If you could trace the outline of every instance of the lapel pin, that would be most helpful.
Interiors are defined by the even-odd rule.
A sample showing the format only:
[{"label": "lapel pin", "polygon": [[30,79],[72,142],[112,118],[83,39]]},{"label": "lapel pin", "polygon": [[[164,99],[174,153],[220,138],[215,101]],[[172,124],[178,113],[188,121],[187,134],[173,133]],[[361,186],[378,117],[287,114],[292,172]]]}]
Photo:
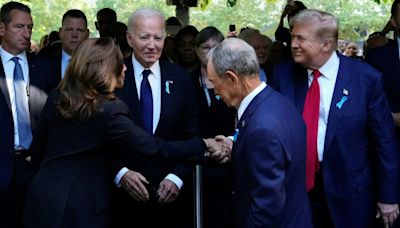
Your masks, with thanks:
[{"label": "lapel pin", "polygon": [[165,82],[165,89],[166,93],[170,94],[170,84],[173,84],[173,81],[169,80]]},{"label": "lapel pin", "polygon": [[348,96],[349,93],[347,89],[343,89],[343,94],[346,96]]},{"label": "lapel pin", "polygon": [[344,103],[347,101],[348,97],[347,96],[343,96],[341,99],[336,105],[337,108],[341,109]]},{"label": "lapel pin", "polygon": [[241,126],[244,127],[245,125],[245,121],[244,120],[241,122]]},{"label": "lapel pin", "polygon": [[235,129],[235,132],[233,136],[233,142],[236,142],[239,134],[239,129]]}]

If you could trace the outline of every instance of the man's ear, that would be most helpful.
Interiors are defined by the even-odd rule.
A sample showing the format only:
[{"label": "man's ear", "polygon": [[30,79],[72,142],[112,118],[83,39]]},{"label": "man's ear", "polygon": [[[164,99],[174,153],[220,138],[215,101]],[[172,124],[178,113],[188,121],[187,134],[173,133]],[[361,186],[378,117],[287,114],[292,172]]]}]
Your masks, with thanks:
[{"label": "man's ear", "polygon": [[132,48],[133,46],[132,41],[131,43],[132,38],[132,34],[130,32],[126,32],[126,37],[128,45]]},{"label": "man's ear", "polygon": [[228,70],[229,71],[226,71],[224,75],[227,80],[232,83],[237,84],[239,79],[237,75],[237,74],[232,71]]},{"label": "man's ear", "polygon": [[328,52],[330,51],[334,41],[332,40],[325,40],[327,41],[323,41],[323,45],[322,50],[324,52]]}]

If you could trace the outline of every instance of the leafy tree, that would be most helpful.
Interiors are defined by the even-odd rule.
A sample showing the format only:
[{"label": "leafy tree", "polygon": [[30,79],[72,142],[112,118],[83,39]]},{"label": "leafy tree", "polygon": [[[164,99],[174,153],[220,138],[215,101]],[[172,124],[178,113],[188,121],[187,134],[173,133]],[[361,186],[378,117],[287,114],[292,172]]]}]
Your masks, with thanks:
[{"label": "leafy tree", "polygon": [[[190,24],[196,26],[199,30],[210,25],[214,26],[226,33],[230,24],[236,24],[237,29],[248,26],[259,29],[263,33],[273,38],[280,16],[282,10],[286,4],[286,0],[236,0],[234,7],[229,7],[227,0],[199,0],[199,7],[194,8],[190,8]],[[175,15],[175,6],[167,6],[165,0],[75,0],[20,0],[24,3],[31,7],[34,24],[32,39],[38,42],[42,36],[60,28],[62,16],[66,10],[74,8],[82,10],[88,18],[88,26],[91,32],[92,37],[97,36],[97,32],[94,25],[96,18],[96,13],[100,8],[108,7],[116,10],[119,21],[126,23],[130,14],[136,9],[144,6],[158,9],[164,13],[167,17]],[[381,30],[389,19],[391,0],[358,0],[354,1],[342,0],[333,1],[329,0],[302,0],[310,8],[316,8],[333,13],[339,19],[340,25],[340,36],[352,40],[362,40],[371,32]],[[0,0],[1,5],[8,1]]]}]

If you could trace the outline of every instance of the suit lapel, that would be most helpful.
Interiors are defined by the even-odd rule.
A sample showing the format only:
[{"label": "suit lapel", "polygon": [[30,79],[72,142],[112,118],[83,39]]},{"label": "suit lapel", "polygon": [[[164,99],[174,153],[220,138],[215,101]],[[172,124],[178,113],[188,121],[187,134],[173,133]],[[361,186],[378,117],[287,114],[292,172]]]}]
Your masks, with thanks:
[{"label": "suit lapel", "polygon": [[[29,72],[29,84],[27,93],[30,94],[30,91],[36,88],[32,88],[35,84],[35,80],[37,80],[35,77],[35,75],[41,75],[39,74],[32,73],[36,71],[36,67],[37,67],[32,55],[31,55],[27,53],[27,57]],[[30,106],[31,103],[34,103],[34,99],[36,99],[32,96],[29,96],[28,94],[28,105]],[[31,117],[32,119],[32,116]]]},{"label": "suit lapel", "polygon": [[1,58],[0,56],[0,89],[7,104],[7,108],[8,107],[10,111],[11,109],[11,103],[9,95],[9,93],[6,81],[5,73]]},{"label": "suit lapel", "polygon": [[346,110],[349,102],[345,102],[340,105],[341,101],[344,96],[347,96],[347,99],[352,99],[353,89],[351,85],[351,68],[348,64],[348,62],[345,58],[340,55],[338,55],[340,59],[339,69],[335,86],[331,104],[329,113],[328,122],[325,139],[324,152],[328,148],[333,139],[338,125]]},{"label": "suit lapel", "polygon": [[238,126],[237,127],[239,131],[239,134],[237,140],[235,144],[239,144],[240,141],[242,137],[245,133],[247,128],[248,123],[250,120],[252,115],[260,104],[274,91],[270,88],[272,87],[267,86],[252,100],[246,109],[242,116],[238,122]]},{"label": "suit lapel", "polygon": [[132,56],[128,56],[124,61],[127,68],[126,72],[125,73],[125,84],[123,90],[124,95],[122,95],[126,98],[124,100],[127,104],[131,111],[132,110],[138,110],[137,112],[133,112],[135,122],[140,125],[142,124],[142,120],[140,115],[141,111],[139,98],[138,97],[138,93],[135,78],[133,66],[132,61]]},{"label": "suit lapel", "polygon": [[393,64],[390,66],[394,66],[398,69],[394,72],[400,72],[400,60],[399,49],[397,40],[396,39],[393,46],[394,51],[390,52],[394,54],[395,55],[390,58],[391,59],[393,59]]},{"label": "suit lapel", "polygon": [[296,77],[294,79],[295,86],[294,84],[295,92],[295,98],[294,96],[296,106],[300,113],[302,113],[303,112],[304,104],[308,89],[308,74],[306,69],[296,64],[295,67],[295,71],[299,73],[292,74]]},{"label": "suit lapel", "polygon": [[161,106],[159,123],[158,124],[155,131],[156,135],[158,133],[159,129],[166,129],[162,127],[169,120],[166,120],[166,115],[170,110],[169,106],[173,103],[175,94],[173,91],[173,84],[169,85],[168,88],[169,93],[167,93],[166,82],[170,83],[174,81],[174,76],[168,68],[165,61],[161,59],[159,60],[160,66],[160,71],[161,83],[160,87],[161,99]]}]

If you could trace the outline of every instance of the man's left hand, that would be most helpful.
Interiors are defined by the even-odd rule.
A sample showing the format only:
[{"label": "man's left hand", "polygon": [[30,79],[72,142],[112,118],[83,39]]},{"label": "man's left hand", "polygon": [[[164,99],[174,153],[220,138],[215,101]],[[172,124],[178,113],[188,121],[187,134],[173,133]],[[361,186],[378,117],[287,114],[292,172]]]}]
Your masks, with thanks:
[{"label": "man's left hand", "polygon": [[394,222],[397,218],[399,214],[399,209],[398,204],[384,204],[379,202],[377,203],[378,209],[376,217],[377,218],[382,217],[382,218],[384,225],[385,228],[388,228],[392,226]]},{"label": "man's left hand", "polygon": [[174,202],[177,197],[179,193],[179,189],[175,184],[175,183],[168,179],[163,179],[165,180],[161,181],[159,187],[157,191],[157,195],[159,196],[158,202],[163,204],[170,203]]}]

